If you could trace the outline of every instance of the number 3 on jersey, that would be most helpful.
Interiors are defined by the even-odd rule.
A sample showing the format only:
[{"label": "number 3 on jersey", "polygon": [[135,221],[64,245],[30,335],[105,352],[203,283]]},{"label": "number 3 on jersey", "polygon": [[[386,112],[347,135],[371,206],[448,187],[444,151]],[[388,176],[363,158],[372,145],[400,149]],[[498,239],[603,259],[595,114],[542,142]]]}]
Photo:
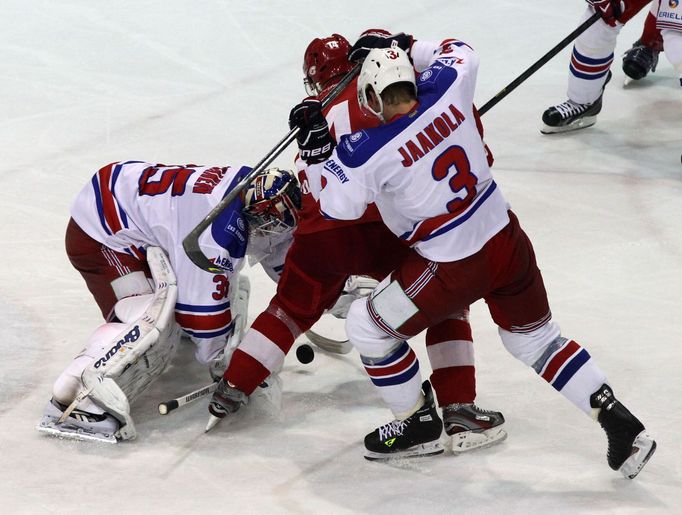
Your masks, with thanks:
[{"label": "number 3 on jersey", "polygon": [[437,181],[441,181],[445,179],[454,171],[449,181],[449,185],[452,192],[455,193],[455,197],[450,201],[446,205],[448,212],[457,214],[468,207],[476,194],[476,185],[478,181],[477,177],[472,173],[469,160],[463,148],[455,145],[450,147],[435,159],[432,169],[432,176]]}]

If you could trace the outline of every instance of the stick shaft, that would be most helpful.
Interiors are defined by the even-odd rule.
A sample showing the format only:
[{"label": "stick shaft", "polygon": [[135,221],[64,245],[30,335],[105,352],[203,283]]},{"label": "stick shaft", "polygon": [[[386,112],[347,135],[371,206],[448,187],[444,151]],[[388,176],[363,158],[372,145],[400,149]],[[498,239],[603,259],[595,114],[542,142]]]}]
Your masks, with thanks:
[{"label": "stick shaft", "polygon": [[[190,260],[196,265],[206,271],[214,273],[221,273],[225,271],[210,261],[202,251],[199,245],[199,238],[202,234],[220,214],[252,181],[256,176],[264,171],[268,165],[292,143],[298,134],[299,128],[294,128],[271,150],[259,162],[208,214],[183,240],[183,247]],[[323,108],[335,99],[355,77],[360,70],[361,64],[356,64],[324,99],[321,104]]]},{"label": "stick shaft", "polygon": [[516,88],[567,46],[581,34],[600,19],[600,15],[595,13],[572,32],[542,57],[498,93],[478,110],[481,116],[484,114]]},{"label": "stick shaft", "polygon": [[213,393],[216,389],[218,384],[216,381],[212,383],[180,397],[163,402],[158,405],[158,410],[161,415],[165,415],[178,408]]}]

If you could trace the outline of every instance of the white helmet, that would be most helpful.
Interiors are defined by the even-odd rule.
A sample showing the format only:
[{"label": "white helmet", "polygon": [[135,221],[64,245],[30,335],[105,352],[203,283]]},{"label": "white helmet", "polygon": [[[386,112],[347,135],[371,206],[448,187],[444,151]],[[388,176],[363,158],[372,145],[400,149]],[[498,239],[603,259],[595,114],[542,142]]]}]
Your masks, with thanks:
[{"label": "white helmet", "polygon": [[[361,69],[357,85],[358,101],[362,107],[383,120],[383,104],[380,94],[386,87],[399,82],[410,82],[415,88],[416,95],[416,82],[414,69],[406,52],[396,46],[389,48],[375,48],[370,51],[364,61]],[[368,87],[372,87],[379,102],[380,108],[379,112],[375,111],[369,106],[366,92]]]}]

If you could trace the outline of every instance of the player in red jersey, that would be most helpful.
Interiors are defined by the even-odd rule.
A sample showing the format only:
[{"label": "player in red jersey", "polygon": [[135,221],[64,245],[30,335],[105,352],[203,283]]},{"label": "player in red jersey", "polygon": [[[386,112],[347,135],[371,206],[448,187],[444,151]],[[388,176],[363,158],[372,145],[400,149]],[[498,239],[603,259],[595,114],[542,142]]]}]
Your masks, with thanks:
[{"label": "player in red jersey", "polygon": [[[279,281],[276,294],[265,311],[258,316],[234,353],[209,409],[212,415],[221,418],[238,407],[269,374],[281,367],[285,356],[298,336],[310,328],[336,301],[342,291],[347,278],[352,275],[367,275],[379,280],[387,276],[407,254],[410,249],[383,224],[375,206],[371,206],[360,219],[349,221],[327,220],[321,215],[318,199],[312,195],[304,163],[299,160],[299,176],[303,197],[299,223]],[[446,433],[451,436],[454,452],[485,446],[504,440],[506,433],[501,427],[505,420],[501,413],[480,409],[474,403],[476,394],[473,347],[467,309],[442,322],[439,331],[432,332],[427,338],[426,344],[433,371],[432,380],[439,404],[443,408]],[[342,35],[334,34],[330,37],[314,39],[305,50],[303,67],[304,81],[308,94],[324,98],[353,67],[348,58],[350,44]],[[356,93],[357,79],[350,83],[324,111],[331,131],[337,141],[342,135],[378,125],[378,120],[361,110]],[[364,34],[389,35],[387,31],[373,30]],[[403,42],[411,43],[412,37],[403,35]]]}]

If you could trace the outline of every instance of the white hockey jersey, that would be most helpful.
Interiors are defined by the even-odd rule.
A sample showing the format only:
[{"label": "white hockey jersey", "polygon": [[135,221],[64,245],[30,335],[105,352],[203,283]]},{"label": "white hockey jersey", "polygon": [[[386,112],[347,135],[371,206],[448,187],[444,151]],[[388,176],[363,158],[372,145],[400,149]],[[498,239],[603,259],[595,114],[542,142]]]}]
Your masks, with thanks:
[{"label": "white hockey jersey", "polygon": [[169,166],[138,161],[114,162],[100,169],[78,195],[72,207],[71,214],[76,223],[93,239],[114,250],[127,253],[144,260],[146,246],[159,246],[167,253],[177,277],[178,293],[176,308],[176,320],[185,331],[200,347],[221,349],[232,327],[229,297],[229,276],[241,268],[247,248],[248,238],[247,227],[242,215],[243,202],[238,196],[201,236],[199,242],[203,252],[213,261],[226,268],[226,273],[217,275],[204,271],[191,262],[183,250],[182,240],[251,168],[207,167],[191,165]]},{"label": "white hockey jersey", "polygon": [[474,51],[465,43],[451,39],[439,44],[417,41],[410,52],[418,70],[426,55],[428,66],[417,76],[418,104],[414,110],[379,127],[360,131],[343,137],[331,157],[325,162],[309,167],[310,185],[320,189],[321,210],[325,216],[337,219],[352,219],[360,217],[371,202],[376,203],[385,224],[398,236],[406,241],[421,255],[434,261],[447,262],[464,258],[477,252],[488,240],[508,223],[508,205],[492,177],[473,112],[473,99],[479,60]]}]

